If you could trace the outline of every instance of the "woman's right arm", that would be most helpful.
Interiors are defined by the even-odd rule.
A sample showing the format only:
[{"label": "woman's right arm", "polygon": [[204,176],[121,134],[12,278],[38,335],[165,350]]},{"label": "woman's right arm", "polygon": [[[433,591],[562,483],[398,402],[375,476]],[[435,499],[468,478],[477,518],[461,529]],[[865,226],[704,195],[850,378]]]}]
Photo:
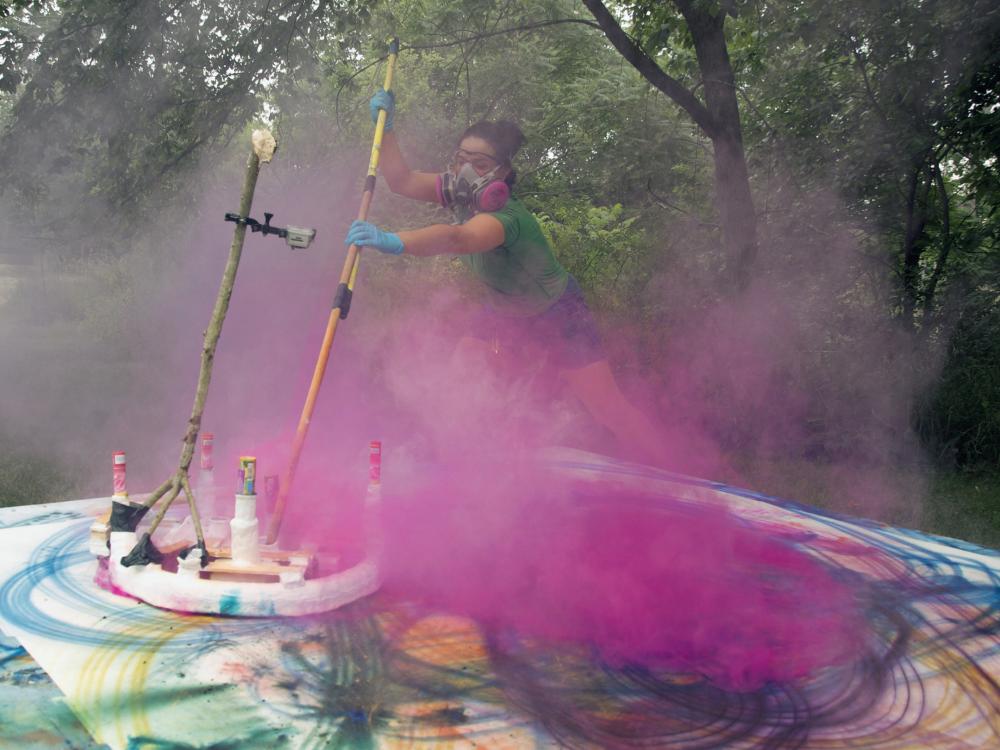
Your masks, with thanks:
[{"label": "woman's right arm", "polygon": [[437,192],[437,175],[430,173],[411,170],[401,153],[394,131],[384,132],[380,155],[380,165],[387,184],[392,192],[414,199],[439,204]]}]

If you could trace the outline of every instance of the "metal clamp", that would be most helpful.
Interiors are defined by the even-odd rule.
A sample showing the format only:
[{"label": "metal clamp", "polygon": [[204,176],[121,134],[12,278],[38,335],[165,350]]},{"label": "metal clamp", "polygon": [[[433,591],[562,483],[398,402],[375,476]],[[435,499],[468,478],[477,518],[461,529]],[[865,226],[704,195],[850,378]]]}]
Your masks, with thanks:
[{"label": "metal clamp", "polygon": [[251,217],[244,217],[237,213],[227,212],[224,220],[248,227],[254,233],[259,232],[265,235],[272,234],[285,239],[287,244],[293,248],[307,248],[316,236],[316,230],[312,229],[290,226],[284,228],[272,226],[270,222],[273,217],[273,213],[264,212],[266,222],[262,223]]}]

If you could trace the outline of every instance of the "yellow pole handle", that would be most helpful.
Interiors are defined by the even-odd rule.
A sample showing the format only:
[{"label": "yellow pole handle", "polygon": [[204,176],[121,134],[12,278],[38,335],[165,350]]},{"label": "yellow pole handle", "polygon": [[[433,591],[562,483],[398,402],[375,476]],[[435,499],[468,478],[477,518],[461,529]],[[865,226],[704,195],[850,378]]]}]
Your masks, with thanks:
[{"label": "yellow pole handle", "polygon": [[[266,543],[273,544],[276,540],[309,427],[317,398],[325,373],[339,321],[347,316],[360,262],[360,248],[353,244],[349,247],[306,399],[298,424],[288,464],[279,484],[279,492],[275,508],[269,522]],[[368,171],[358,216],[358,220],[366,220],[374,191],[382,139],[384,134],[387,111],[380,110],[377,118]],[[399,40],[395,37],[390,44],[387,66],[383,87],[387,91],[391,91],[394,69],[399,49]]]}]

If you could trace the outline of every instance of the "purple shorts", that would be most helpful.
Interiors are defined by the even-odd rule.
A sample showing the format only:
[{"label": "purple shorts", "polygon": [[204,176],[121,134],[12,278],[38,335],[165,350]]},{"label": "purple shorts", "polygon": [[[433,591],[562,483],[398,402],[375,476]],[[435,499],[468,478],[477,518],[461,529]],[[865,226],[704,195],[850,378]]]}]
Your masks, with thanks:
[{"label": "purple shorts", "polygon": [[470,320],[468,335],[487,342],[505,352],[524,357],[547,356],[551,364],[562,370],[578,369],[606,358],[594,318],[585,301],[577,281],[570,274],[566,289],[556,302],[543,312],[533,316],[521,317],[504,316],[490,307],[482,307]]}]

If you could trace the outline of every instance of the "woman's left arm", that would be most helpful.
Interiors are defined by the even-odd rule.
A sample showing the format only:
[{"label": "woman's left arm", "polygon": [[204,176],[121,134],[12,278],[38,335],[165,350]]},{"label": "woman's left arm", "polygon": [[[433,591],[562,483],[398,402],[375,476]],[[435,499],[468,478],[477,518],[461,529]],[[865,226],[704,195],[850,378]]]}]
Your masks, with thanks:
[{"label": "woman's left arm", "polygon": [[503,244],[505,237],[504,225],[496,218],[488,214],[479,214],[460,225],[433,225],[419,229],[399,232],[398,237],[402,240],[404,254],[427,256],[439,254],[472,254],[489,251]]}]

